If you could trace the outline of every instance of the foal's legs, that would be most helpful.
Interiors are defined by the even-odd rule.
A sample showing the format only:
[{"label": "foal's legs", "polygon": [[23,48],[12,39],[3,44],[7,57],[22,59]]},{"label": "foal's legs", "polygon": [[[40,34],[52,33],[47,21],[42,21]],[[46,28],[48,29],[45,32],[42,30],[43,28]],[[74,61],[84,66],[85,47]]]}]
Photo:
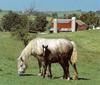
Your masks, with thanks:
[{"label": "foal's legs", "polygon": [[51,66],[51,62],[48,66],[48,67],[47,71],[49,72],[48,77],[52,78]]},{"label": "foal's legs", "polygon": [[[43,74],[44,71],[43,71],[45,67],[45,65],[43,68],[42,63],[38,58],[37,61],[38,59],[39,71],[38,75],[40,76],[43,76],[44,72]],[[51,78],[52,78],[51,68],[51,64],[50,63],[47,67],[46,65],[46,74],[45,75]]]},{"label": "foal's legs", "polygon": [[46,75],[47,65],[44,65],[43,68],[43,77],[44,79]]},{"label": "foal's legs", "polygon": [[51,78],[52,78],[51,65],[51,63],[47,64],[46,62],[43,66],[43,79],[46,75]]}]

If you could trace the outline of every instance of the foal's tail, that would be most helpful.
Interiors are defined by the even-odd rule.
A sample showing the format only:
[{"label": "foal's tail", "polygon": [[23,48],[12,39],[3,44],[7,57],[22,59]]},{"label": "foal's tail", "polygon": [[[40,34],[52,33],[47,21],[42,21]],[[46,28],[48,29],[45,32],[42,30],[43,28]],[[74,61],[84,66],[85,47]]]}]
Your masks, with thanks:
[{"label": "foal's tail", "polygon": [[75,43],[72,41],[71,42],[73,46],[73,50],[71,58],[71,60],[70,60],[72,64],[75,64],[77,60],[77,51]]}]

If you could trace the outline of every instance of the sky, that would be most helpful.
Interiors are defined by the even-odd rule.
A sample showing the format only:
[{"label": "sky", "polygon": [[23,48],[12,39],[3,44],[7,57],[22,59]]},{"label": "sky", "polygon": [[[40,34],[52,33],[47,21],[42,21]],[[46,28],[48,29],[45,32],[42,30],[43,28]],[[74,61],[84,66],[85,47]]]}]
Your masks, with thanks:
[{"label": "sky", "polygon": [[28,9],[32,7],[36,10],[43,11],[71,11],[75,10],[90,11],[95,11],[100,10],[100,0],[0,0],[0,9],[7,10],[22,11]]}]

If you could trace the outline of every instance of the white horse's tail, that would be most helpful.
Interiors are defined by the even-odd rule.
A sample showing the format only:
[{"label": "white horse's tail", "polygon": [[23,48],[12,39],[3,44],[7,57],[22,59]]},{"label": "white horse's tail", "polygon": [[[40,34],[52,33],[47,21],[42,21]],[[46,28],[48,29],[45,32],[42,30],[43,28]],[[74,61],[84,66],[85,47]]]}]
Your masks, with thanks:
[{"label": "white horse's tail", "polygon": [[77,60],[77,51],[75,43],[72,41],[71,42],[73,46],[73,50],[71,58],[71,60],[70,60],[72,64],[75,64]]}]

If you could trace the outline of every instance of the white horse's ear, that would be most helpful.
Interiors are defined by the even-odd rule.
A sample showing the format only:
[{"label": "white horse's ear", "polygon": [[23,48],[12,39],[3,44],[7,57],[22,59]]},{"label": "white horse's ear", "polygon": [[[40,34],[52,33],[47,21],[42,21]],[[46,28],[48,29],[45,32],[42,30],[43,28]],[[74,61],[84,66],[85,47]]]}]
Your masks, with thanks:
[{"label": "white horse's ear", "polygon": [[44,45],[41,46],[44,48]]},{"label": "white horse's ear", "polygon": [[48,48],[48,44],[46,47]]},{"label": "white horse's ear", "polygon": [[23,60],[21,56],[20,60],[23,62],[25,61]]}]

